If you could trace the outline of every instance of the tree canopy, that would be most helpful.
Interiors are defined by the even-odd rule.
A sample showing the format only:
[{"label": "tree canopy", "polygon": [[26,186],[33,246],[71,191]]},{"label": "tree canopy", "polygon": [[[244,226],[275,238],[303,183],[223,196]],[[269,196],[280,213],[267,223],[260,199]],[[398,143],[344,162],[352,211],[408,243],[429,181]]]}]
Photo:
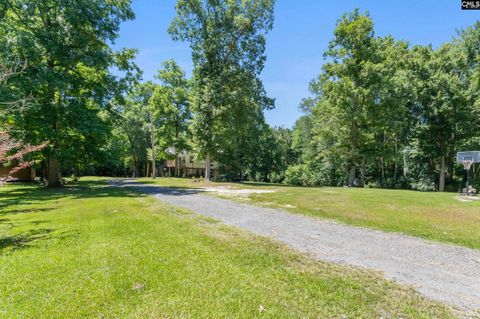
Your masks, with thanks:
[{"label": "tree canopy", "polygon": [[[135,51],[129,49],[114,53],[109,44],[118,37],[119,26],[122,21],[133,19],[134,14],[130,7],[130,1],[124,0],[103,1],[37,0],[32,1],[18,0],[7,0],[3,12],[3,18],[0,22],[0,34],[9,54],[2,56],[2,63],[9,63],[8,59],[14,58],[25,63],[25,67],[21,75],[11,79],[12,91],[19,91],[29,98],[30,107],[25,109],[10,109],[8,113],[2,113],[4,121],[14,124],[27,142],[49,141],[49,146],[44,152],[48,165],[48,185],[53,186],[59,185],[62,162],[77,165],[94,156],[104,143],[109,132],[108,117],[102,115],[108,111],[113,101],[120,100],[135,72],[135,68],[129,61],[134,57]],[[112,72],[113,67],[125,72],[126,77],[121,78]]]},{"label": "tree canopy", "polygon": [[435,49],[429,46],[411,46],[406,42],[387,37],[375,37],[373,20],[367,15],[355,10],[339,20],[325,57],[321,73],[310,85],[312,96],[302,102],[301,107],[307,114],[298,121],[293,132],[298,144],[303,137],[311,135],[311,142],[302,142],[300,168],[308,178],[300,183],[307,184],[394,187],[408,187],[425,190],[445,190],[446,185],[459,189],[463,175],[460,166],[455,164],[456,151],[472,148],[478,149],[478,95],[473,88],[478,84],[478,58],[475,53],[479,45],[478,24],[461,32],[453,41]]},{"label": "tree canopy", "polygon": [[206,179],[210,179],[210,163],[212,158],[218,160],[230,175],[241,175],[242,162],[255,130],[262,126],[264,122],[262,110],[273,107],[273,100],[269,99],[258,76],[263,68],[265,60],[265,34],[273,27],[273,0],[236,1],[198,0],[178,0],[176,7],[177,15],[171,23],[169,31],[174,40],[188,41],[192,50],[192,58],[194,65],[192,107],[193,116],[192,123],[193,143],[198,153],[206,158]]}]

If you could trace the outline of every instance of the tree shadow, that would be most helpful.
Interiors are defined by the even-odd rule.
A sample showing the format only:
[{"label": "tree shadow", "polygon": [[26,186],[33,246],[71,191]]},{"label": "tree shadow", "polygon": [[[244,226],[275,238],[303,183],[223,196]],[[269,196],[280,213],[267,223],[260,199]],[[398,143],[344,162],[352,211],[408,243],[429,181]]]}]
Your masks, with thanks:
[{"label": "tree shadow", "polygon": [[[6,227],[9,231],[0,237],[0,255],[4,253],[26,248],[32,245],[32,243],[42,240],[61,240],[76,235],[75,231],[71,230],[59,230],[47,227],[49,221],[44,219],[43,214],[62,207],[55,202],[64,198],[73,199],[103,198],[112,197],[116,197],[120,198],[131,197],[142,197],[146,195],[127,188],[111,187],[104,181],[85,181],[78,184],[55,188],[47,188],[40,185],[36,185],[16,184],[4,189],[0,189],[0,226]],[[16,218],[13,216],[20,214],[33,214],[24,218]],[[73,205],[70,201],[68,205]],[[40,203],[41,207],[37,207]]]},{"label": "tree shadow", "polygon": [[173,187],[156,185],[144,184],[136,181],[128,180],[120,180],[110,183],[116,188],[120,188],[137,191],[144,195],[150,195],[161,194],[173,196],[181,196],[206,193],[201,189],[190,188],[184,187]]},{"label": "tree shadow", "polygon": [[[7,211],[3,212],[0,212],[0,216],[8,214],[8,215],[23,214],[34,213],[38,213],[46,211],[50,211],[52,208],[53,207],[48,207],[46,208],[33,208],[15,209],[11,209]],[[1,205],[0,205],[1,208],[3,206]]]},{"label": "tree shadow", "polygon": [[16,187],[10,190],[0,190],[0,216],[14,214],[45,212],[54,209],[54,207],[30,208],[29,205],[41,203],[46,203],[63,198],[77,199],[94,198],[121,197],[133,197],[146,196],[143,194],[135,192],[130,189],[115,187],[111,187],[104,181],[86,181],[75,185],[71,185],[55,188],[47,188],[42,186]]},{"label": "tree shadow", "polygon": [[22,249],[28,247],[31,243],[35,241],[47,239],[53,230],[48,228],[40,228],[38,229],[32,229],[28,231],[21,233],[9,236],[5,236],[0,238],[0,254],[7,250],[12,251]]},{"label": "tree shadow", "polygon": [[[71,238],[75,237],[79,233],[73,230],[67,230],[60,232],[54,230],[50,228],[34,228],[14,235],[4,236],[0,238],[0,256],[7,252],[11,252],[23,249],[29,248],[35,243],[40,241],[51,240],[53,239],[62,241]],[[35,225],[35,222],[31,223]]]},{"label": "tree shadow", "polygon": [[0,224],[7,225],[13,228],[19,225],[31,225],[36,226],[47,223],[50,221],[48,220],[14,220],[7,218],[0,218]]}]

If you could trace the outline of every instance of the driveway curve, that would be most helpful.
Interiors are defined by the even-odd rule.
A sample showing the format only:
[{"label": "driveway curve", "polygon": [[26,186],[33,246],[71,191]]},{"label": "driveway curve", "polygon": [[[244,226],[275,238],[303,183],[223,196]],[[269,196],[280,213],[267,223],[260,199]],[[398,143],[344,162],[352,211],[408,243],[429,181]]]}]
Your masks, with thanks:
[{"label": "driveway curve", "polygon": [[184,208],[199,214],[217,219],[226,224],[244,229],[258,235],[270,237],[303,252],[307,252],[319,260],[368,268],[383,272],[386,278],[405,285],[410,285],[425,296],[451,305],[462,313],[474,315],[480,310],[480,251],[457,246],[433,242],[410,236],[342,224],[322,219],[293,214],[281,210],[255,206],[205,195],[198,189],[178,189],[138,183],[132,180],[115,180],[110,183],[114,186],[131,188],[153,196],[161,201]]}]

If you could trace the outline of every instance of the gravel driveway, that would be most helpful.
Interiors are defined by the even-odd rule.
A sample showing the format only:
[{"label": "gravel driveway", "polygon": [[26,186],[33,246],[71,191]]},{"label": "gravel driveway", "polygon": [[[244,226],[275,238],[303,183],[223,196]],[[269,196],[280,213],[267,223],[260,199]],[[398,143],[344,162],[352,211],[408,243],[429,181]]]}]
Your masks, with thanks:
[{"label": "gravel driveway", "polygon": [[383,272],[386,278],[414,287],[419,292],[432,299],[447,303],[464,312],[472,314],[480,309],[480,251],[457,246],[433,242],[410,236],[351,226],[321,219],[298,215],[275,209],[259,207],[204,195],[201,190],[189,189],[176,189],[158,186],[141,184],[127,180],[114,180],[111,185],[134,188],[170,204],[185,208],[202,215],[218,219],[226,224],[244,229],[256,234],[269,237],[282,242],[300,251],[309,253],[320,260],[369,268]]}]

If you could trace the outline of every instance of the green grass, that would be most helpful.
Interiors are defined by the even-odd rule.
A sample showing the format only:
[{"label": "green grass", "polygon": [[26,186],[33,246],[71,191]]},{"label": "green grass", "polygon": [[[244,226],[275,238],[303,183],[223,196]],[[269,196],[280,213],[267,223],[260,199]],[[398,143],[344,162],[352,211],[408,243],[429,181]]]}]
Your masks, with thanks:
[{"label": "green grass", "polygon": [[[0,318],[278,318],[370,318],[374,317],[415,318],[448,318],[453,316],[444,306],[425,300],[412,290],[386,281],[377,273],[317,262],[297,254],[274,242],[225,227],[218,223],[163,204],[151,198],[123,189],[106,187],[101,179],[86,179],[78,185],[57,189],[48,189],[25,185],[10,185],[0,188]],[[258,311],[261,304],[266,311]]]},{"label": "green grass", "polygon": [[[244,184],[226,183],[220,183],[217,185],[235,188],[274,189],[275,193],[250,194],[248,198],[232,197],[233,199],[242,200],[261,205],[285,209],[295,213],[331,219],[354,225],[374,228],[389,231],[402,233],[437,241],[456,244],[480,250],[480,201],[474,202],[460,202],[454,193],[421,192],[402,190],[367,189],[324,187],[315,188],[301,187],[289,187],[281,185],[248,183]],[[202,187],[205,183],[193,183],[188,179],[158,178],[155,183],[172,187]],[[218,183],[209,183],[209,186],[216,186]],[[143,182],[152,181],[143,178]]]}]

